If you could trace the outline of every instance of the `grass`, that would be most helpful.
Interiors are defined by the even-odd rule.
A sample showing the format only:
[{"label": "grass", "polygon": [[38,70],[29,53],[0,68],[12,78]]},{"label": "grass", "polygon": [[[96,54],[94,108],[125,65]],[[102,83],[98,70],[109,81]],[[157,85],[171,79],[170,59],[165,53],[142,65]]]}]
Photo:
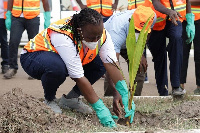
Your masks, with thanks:
[{"label": "grass", "polygon": [[[182,118],[170,112],[172,109],[176,107],[181,105],[182,103],[190,101],[200,101],[200,97],[189,96],[187,95],[180,99],[166,98],[142,98],[138,99],[134,98],[134,101],[136,105],[136,114],[134,120],[136,122],[129,127],[121,125],[118,125],[117,128],[112,128],[114,129],[103,127],[99,124],[95,124],[91,121],[94,116],[88,115],[83,115],[79,113],[72,111],[68,110],[64,110],[65,114],[72,117],[77,119],[82,126],[82,128],[75,131],[78,132],[105,132],[136,131],[142,131],[151,130],[153,131],[161,129],[167,130],[176,129],[180,130],[183,129],[195,129],[200,128],[199,119],[197,118],[192,118],[190,119],[186,118]],[[102,98],[102,99],[107,107],[112,108],[112,98]],[[157,125],[150,125],[150,124],[154,119],[156,124]],[[140,117],[138,114],[141,114],[141,119]]]}]

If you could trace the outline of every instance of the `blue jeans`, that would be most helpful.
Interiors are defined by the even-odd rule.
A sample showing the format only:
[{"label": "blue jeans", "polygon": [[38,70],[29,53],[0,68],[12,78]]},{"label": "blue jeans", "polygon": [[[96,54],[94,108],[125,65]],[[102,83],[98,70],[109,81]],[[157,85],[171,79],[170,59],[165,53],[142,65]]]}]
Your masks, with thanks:
[{"label": "blue jeans", "polygon": [[[183,54],[182,29],[182,23],[178,21],[178,26],[175,26],[171,21],[167,20],[166,25],[164,29],[160,31],[157,31],[153,30],[151,34],[150,38],[148,42],[148,46],[150,50],[153,57],[154,66],[156,82],[157,86],[158,92],[161,96],[165,96],[168,95],[168,89],[167,91],[168,85],[167,64],[167,51],[170,62],[169,68],[170,70],[170,76],[171,86],[174,87],[179,87],[180,85],[180,74],[182,63]],[[166,48],[166,37],[167,37],[169,38],[169,42]]]},{"label": "blue jeans", "polygon": [[2,67],[4,65],[8,65],[8,58],[9,52],[8,54],[9,50],[9,46],[7,40],[7,32],[5,24],[5,19],[1,18],[3,19],[0,18],[0,37],[1,51],[2,62],[1,63]]},{"label": "blue jeans", "polygon": [[17,59],[18,55],[18,49],[21,39],[23,33],[26,28],[28,36],[28,40],[29,40],[33,38],[37,35],[39,31],[40,19],[39,17],[36,17],[32,19],[27,19],[19,17],[13,17],[12,15],[12,21],[10,34],[9,51],[9,62],[10,68],[17,69],[18,69]]},{"label": "blue jeans", "polygon": [[[41,80],[44,91],[44,98],[50,101],[54,99],[56,95],[56,92],[59,87],[65,80],[69,75],[65,64],[59,55],[53,52],[41,51],[36,52],[23,54],[21,55],[20,60],[22,67],[27,74],[36,79]],[[97,57],[91,62],[83,66],[84,72],[84,76],[88,79],[91,84],[94,84],[97,80],[101,78],[101,76],[105,73],[105,69],[99,55],[97,55]],[[76,84],[73,88],[76,93],[80,95],[81,95],[81,93],[77,85]]]}]

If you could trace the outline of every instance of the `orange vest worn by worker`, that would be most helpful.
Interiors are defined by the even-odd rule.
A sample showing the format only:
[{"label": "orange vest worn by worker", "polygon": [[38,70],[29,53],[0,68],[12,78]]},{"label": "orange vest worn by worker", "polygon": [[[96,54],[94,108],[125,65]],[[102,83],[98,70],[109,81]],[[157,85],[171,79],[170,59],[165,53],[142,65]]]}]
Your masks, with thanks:
[{"label": "orange vest worn by worker", "polygon": [[97,11],[104,16],[107,17],[111,16],[113,14],[112,7],[112,0],[87,0],[86,3],[87,3],[87,7],[93,9]]},{"label": "orange vest worn by worker", "polygon": [[137,8],[139,6],[144,4],[145,0],[128,0],[128,8],[126,9],[131,10]]},{"label": "orange vest worn by worker", "polygon": [[195,15],[195,21],[198,20],[200,20],[200,6],[191,6],[192,13]]},{"label": "orange vest worn by worker", "polygon": [[[163,30],[166,24],[167,15],[165,14],[163,14],[156,10],[154,8],[151,0],[145,0],[145,1],[144,5],[152,8],[156,14],[157,15],[157,19],[155,24],[153,28],[153,30],[159,30],[157,31]],[[184,19],[185,21],[186,9],[186,0],[172,0],[173,6],[174,6],[174,10],[175,10],[180,13],[180,15],[183,17],[178,19],[182,22]],[[170,0],[160,0],[161,4],[163,4],[166,8],[171,9],[170,2]]]},{"label": "orange vest worn by worker", "polygon": [[34,18],[38,16],[40,12],[40,0],[13,0],[12,16],[13,15],[15,17],[20,17],[21,13],[23,13],[23,14],[26,19],[30,19]]},{"label": "orange vest worn by worker", "polygon": [[[51,43],[49,35],[50,35],[52,31],[55,31],[59,33],[64,34],[71,38],[73,41],[73,34],[71,30],[70,29],[64,30],[60,29],[60,27],[62,27],[66,24],[72,19],[70,18],[65,18],[51,24],[50,27],[44,30],[29,41],[27,45],[23,46],[25,47],[23,48],[29,52],[42,51],[49,51],[53,52],[58,53],[57,51]],[[90,62],[95,58],[98,53],[100,48],[104,43],[106,39],[106,32],[104,28],[103,34],[101,38],[101,43],[98,45],[97,45],[96,49],[92,50],[88,49],[87,53],[85,54],[83,49],[82,44],[81,44],[76,41],[74,42],[78,49],[77,52],[79,53],[80,57],[81,60],[83,65],[84,65]]]},{"label": "orange vest worn by worker", "polygon": [[3,0],[4,13],[4,19],[6,19],[7,6],[8,0]]}]

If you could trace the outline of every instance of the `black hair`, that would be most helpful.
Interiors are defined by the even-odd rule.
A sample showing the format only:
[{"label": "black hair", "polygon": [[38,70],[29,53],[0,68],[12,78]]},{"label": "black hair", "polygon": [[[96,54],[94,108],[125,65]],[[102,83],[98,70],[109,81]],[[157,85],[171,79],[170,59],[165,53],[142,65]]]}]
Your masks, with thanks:
[{"label": "black hair", "polygon": [[80,28],[88,24],[98,25],[100,24],[102,20],[102,16],[95,10],[89,8],[85,8],[81,10],[80,13],[76,14],[74,14],[72,18],[69,23],[68,23],[61,28],[62,29],[66,29],[64,30],[71,29],[73,33],[73,40],[78,42],[79,40],[80,42],[80,35],[77,30],[77,28]]}]

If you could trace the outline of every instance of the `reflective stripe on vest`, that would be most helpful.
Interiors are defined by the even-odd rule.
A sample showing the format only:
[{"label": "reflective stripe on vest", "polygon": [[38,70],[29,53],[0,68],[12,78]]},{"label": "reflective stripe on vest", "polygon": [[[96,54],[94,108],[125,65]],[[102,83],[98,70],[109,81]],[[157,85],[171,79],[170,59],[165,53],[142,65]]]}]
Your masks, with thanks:
[{"label": "reflective stripe on vest", "polygon": [[47,29],[46,29],[41,32],[42,33],[37,34],[34,38],[29,41],[27,45],[24,46],[24,50],[25,48],[28,52],[43,51],[48,51],[55,52],[57,53],[56,49],[53,47],[50,41],[50,39],[47,33]]},{"label": "reflective stripe on vest", "polygon": [[[157,16],[157,20],[153,28],[153,30],[163,30],[165,28],[167,15],[165,14],[163,14],[159,12],[153,7],[152,0],[145,0],[145,1],[144,5],[152,8],[156,14]],[[172,0],[174,6],[174,10],[175,10],[180,13],[180,15],[183,17],[178,19],[182,22],[184,19],[185,21],[186,9],[186,0]],[[171,9],[171,8],[169,0],[160,0],[161,4],[163,4],[166,8]]]},{"label": "reflective stripe on vest", "polygon": [[[28,52],[43,51],[49,51],[58,53],[57,51],[51,43],[49,36],[50,36],[52,31],[55,31],[59,33],[64,34],[71,38],[73,42],[73,33],[70,29],[66,30],[61,30],[60,28],[64,26],[64,24],[67,24],[68,20],[70,20],[69,18],[65,18],[65,19],[58,20],[58,21],[50,25],[50,27],[44,30],[32,39],[30,40],[28,44],[24,46],[24,50],[25,48]],[[84,50],[80,41],[78,44],[75,40],[74,44],[77,45],[78,49],[77,53],[78,52],[83,65],[84,65],[90,62],[95,58],[98,53],[101,46],[105,43],[106,37],[106,32],[104,28],[103,33],[101,39],[100,45],[97,45],[96,49],[92,50],[88,49],[87,53],[84,53]]]},{"label": "reflective stripe on vest", "polygon": [[[144,4],[145,0],[128,0],[128,8],[126,9],[130,10],[135,9],[137,7]],[[135,6],[136,4],[136,7]]]},{"label": "reflective stripe on vest", "polygon": [[8,0],[3,0],[4,13],[4,19],[6,19],[7,6]]},{"label": "reflective stripe on vest", "polygon": [[[98,53],[101,46],[105,43],[106,37],[106,32],[104,28],[103,33],[101,39],[100,45],[98,45],[97,44],[96,49],[92,50],[88,49],[87,53],[84,53],[84,48],[82,46],[81,42],[76,42],[75,40],[74,44],[77,45],[78,49],[78,51],[76,52],[78,52],[83,65],[87,64],[93,60],[96,56]],[[73,37],[73,33],[70,29],[66,30],[60,30],[60,28],[64,25],[62,24],[66,24],[70,21],[71,17],[63,19],[62,19],[56,22],[51,25],[50,26],[48,29],[61,33],[66,35],[72,39],[74,41]],[[49,31],[48,33],[50,34]]]},{"label": "reflective stripe on vest", "polygon": [[195,15],[195,21],[198,20],[200,20],[200,6],[191,6],[192,13]]},{"label": "reflective stripe on vest", "polygon": [[97,11],[104,16],[107,17],[111,16],[113,14],[112,7],[112,0],[87,0],[86,3],[87,3],[87,7],[93,9]]},{"label": "reflective stripe on vest", "polygon": [[34,18],[38,16],[40,12],[40,0],[22,0],[24,1],[20,0],[14,0],[13,4],[12,13],[13,16],[18,17],[21,15],[21,14],[23,10],[23,14],[26,19],[30,19]]}]

